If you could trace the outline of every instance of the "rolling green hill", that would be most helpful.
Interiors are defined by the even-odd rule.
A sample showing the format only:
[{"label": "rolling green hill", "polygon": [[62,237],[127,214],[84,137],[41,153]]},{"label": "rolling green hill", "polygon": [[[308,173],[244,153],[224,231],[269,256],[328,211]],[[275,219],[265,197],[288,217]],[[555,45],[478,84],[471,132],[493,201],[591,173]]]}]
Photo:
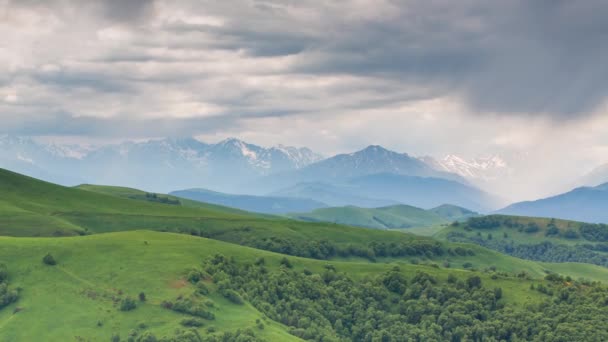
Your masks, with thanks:
[{"label": "rolling green hill", "polygon": [[477,216],[478,214],[467,209],[456,206],[446,204],[439,207],[427,210],[407,205],[397,205],[375,208],[364,208],[353,206],[322,208],[306,213],[293,213],[288,215],[289,217],[300,220],[314,222],[326,222],[378,229],[404,229],[418,227],[429,227]]},{"label": "rolling green hill", "polygon": [[465,220],[471,217],[479,216],[479,214],[475,212],[468,209],[453,205],[445,204],[428,210],[438,215],[444,219],[450,221],[450,222],[457,221]]},{"label": "rolling green hill", "polygon": [[[487,339],[508,339],[513,333],[524,339],[550,340],[555,321],[572,329],[560,330],[560,337],[572,340],[602,340],[608,333],[596,328],[608,310],[595,304],[594,296],[608,296],[608,287],[561,277],[557,273],[608,283],[608,269],[592,265],[567,263],[542,263],[514,258],[476,245],[442,242],[401,232],[366,229],[334,224],[310,223],[263,217],[221,207],[198,204],[194,207],[151,198],[130,196],[143,193],[125,188],[79,189],[61,187],[0,170],[1,205],[0,226],[4,235],[31,236],[74,235],[66,237],[0,237],[0,341],[47,341],[223,341],[374,340],[403,338],[441,340],[468,340],[483,330]],[[530,328],[546,316],[549,322],[535,329]]]},{"label": "rolling green hill", "polygon": [[396,205],[394,206],[375,208],[361,208],[352,206],[328,208],[317,209],[309,213],[303,213],[289,214],[290,217],[301,220],[315,222],[327,222],[379,229],[402,229],[414,227],[429,226],[441,224],[448,222],[440,216],[432,212],[422,209],[405,205]]}]

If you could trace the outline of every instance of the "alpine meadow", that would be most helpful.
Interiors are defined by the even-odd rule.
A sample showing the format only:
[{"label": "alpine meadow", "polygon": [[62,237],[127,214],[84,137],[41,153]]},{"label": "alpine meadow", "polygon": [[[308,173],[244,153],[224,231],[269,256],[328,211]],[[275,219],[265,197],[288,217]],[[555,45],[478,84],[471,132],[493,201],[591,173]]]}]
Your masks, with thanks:
[{"label": "alpine meadow", "polygon": [[174,0],[63,0],[35,1],[0,0],[0,235],[0,342],[105,342],[425,342],[608,341],[608,75],[605,69],[608,4],[603,1],[571,2],[398,1]]}]

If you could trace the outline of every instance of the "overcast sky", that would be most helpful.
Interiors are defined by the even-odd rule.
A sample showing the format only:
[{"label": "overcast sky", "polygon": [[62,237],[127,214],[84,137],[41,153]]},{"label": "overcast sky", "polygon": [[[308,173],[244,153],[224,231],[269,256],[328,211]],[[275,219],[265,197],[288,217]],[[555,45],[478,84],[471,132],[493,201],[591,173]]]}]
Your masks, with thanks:
[{"label": "overcast sky", "polygon": [[168,136],[195,136],[210,142],[232,136],[263,145],[284,144],[306,146],[326,155],[358,149],[373,143],[416,155],[442,156],[451,152],[468,157],[495,153],[506,156],[530,177],[518,180],[518,196],[534,196],[559,191],[594,166],[608,162],[608,2],[604,0],[568,1],[549,0],[527,1],[355,0],[351,1],[265,0],[178,1],[124,0],[89,1],[47,0],[0,0],[0,133],[103,141]]}]

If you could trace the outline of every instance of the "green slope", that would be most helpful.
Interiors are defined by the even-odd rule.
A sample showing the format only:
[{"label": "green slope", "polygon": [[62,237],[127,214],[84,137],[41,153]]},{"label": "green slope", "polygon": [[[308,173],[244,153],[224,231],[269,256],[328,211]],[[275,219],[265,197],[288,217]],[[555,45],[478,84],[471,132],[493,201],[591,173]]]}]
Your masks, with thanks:
[{"label": "green slope", "polygon": [[289,216],[296,219],[315,222],[327,222],[379,229],[404,229],[414,227],[426,227],[448,222],[437,214],[426,210],[406,205],[396,205],[387,207],[375,208],[361,208],[352,206],[328,208],[317,209],[309,213],[302,213],[290,214]]},{"label": "green slope", "polygon": [[229,207],[196,201],[187,199],[165,194],[150,193],[137,189],[124,187],[100,185],[83,184],[75,187],[75,188],[108,195],[131,199],[145,201],[154,203],[169,204],[192,208],[196,208],[212,210],[229,214],[252,215],[263,217],[271,217],[268,215],[260,215]]}]

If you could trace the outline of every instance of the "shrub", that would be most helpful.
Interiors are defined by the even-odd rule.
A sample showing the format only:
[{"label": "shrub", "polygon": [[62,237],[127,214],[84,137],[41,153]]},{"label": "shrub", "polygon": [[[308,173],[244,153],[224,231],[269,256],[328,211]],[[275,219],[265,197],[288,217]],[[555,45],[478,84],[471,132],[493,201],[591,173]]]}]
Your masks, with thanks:
[{"label": "shrub", "polygon": [[4,282],[8,277],[8,272],[7,267],[5,264],[1,264],[0,262],[0,283]]},{"label": "shrub", "polygon": [[146,296],[144,292],[140,292],[138,296],[138,297],[141,302],[145,302],[146,300]]},{"label": "shrub", "polygon": [[293,266],[289,260],[285,257],[283,257],[280,261],[280,265],[284,266],[288,268],[293,268]]},{"label": "shrub", "polygon": [[564,232],[563,237],[567,239],[577,239],[579,236],[579,234],[575,231],[571,229],[569,229]]},{"label": "shrub", "polygon": [[192,317],[194,318],[186,318],[181,320],[180,323],[182,326],[187,327],[200,327],[204,326],[204,322],[202,319]]},{"label": "shrub", "polygon": [[210,291],[209,290],[207,286],[202,282],[199,281],[196,285],[197,291],[198,294],[203,295],[208,295]]},{"label": "shrub", "polygon": [[49,253],[47,253],[43,258],[42,260],[44,264],[53,266],[54,265],[58,264],[57,263],[53,256]]},{"label": "shrub", "polygon": [[467,287],[470,289],[480,288],[482,283],[481,278],[478,276],[472,276],[467,279]]},{"label": "shrub", "polygon": [[137,305],[134,299],[130,297],[127,297],[123,299],[120,304],[120,310],[123,311],[130,311],[135,309]]},{"label": "shrub", "polygon": [[235,291],[231,289],[227,289],[223,291],[222,290],[222,295],[226,298],[233,303],[240,305],[242,305],[244,302],[240,295]]},{"label": "shrub", "polygon": [[117,333],[113,334],[111,338],[111,342],[120,342],[121,340],[119,334],[115,334]]}]

